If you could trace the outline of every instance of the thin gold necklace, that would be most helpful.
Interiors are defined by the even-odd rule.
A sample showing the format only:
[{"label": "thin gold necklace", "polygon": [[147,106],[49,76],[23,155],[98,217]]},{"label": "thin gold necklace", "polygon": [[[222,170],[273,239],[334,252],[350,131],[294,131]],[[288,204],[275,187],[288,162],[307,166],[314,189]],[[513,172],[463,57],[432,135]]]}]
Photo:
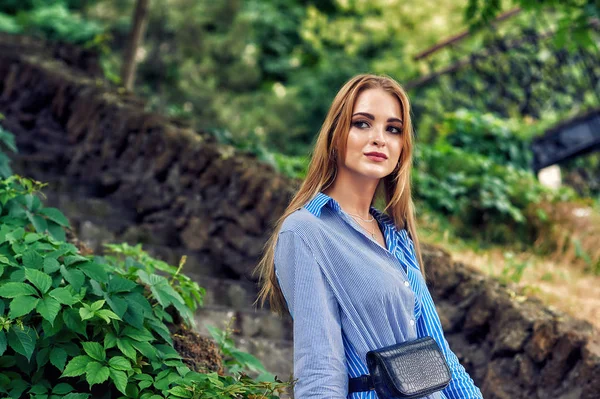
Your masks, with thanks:
[{"label": "thin gold necklace", "polygon": [[[360,226],[365,230],[370,233],[371,236],[374,240],[375,238],[374,229],[373,229],[370,231],[365,228],[354,218],[354,215],[350,214],[349,214],[359,225]],[[364,219],[359,216],[358,216],[360,219],[366,222],[368,221]],[[372,221],[375,219],[373,218],[372,217],[370,221]]]},{"label": "thin gold necklace", "polygon": [[369,219],[365,219],[358,215],[353,214],[349,213],[348,213],[349,215],[357,217],[365,222],[371,222],[375,219],[374,218],[371,214],[371,218]]}]

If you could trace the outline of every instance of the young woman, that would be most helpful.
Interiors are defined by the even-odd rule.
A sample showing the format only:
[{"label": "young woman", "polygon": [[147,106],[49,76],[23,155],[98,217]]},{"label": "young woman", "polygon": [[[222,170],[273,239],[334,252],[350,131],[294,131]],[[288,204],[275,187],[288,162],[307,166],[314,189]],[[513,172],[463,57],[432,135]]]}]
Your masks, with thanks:
[{"label": "young woman", "polygon": [[[316,142],[306,179],[277,224],[273,235],[266,245],[264,256],[257,268],[262,287],[258,298],[263,302],[268,299],[272,310],[280,314],[288,310],[293,318],[295,399],[378,398],[373,390],[348,394],[348,379],[369,373],[365,360],[368,351],[426,336],[432,336],[443,351],[452,373],[452,379],[448,387],[427,397],[453,399],[482,398],[481,393],[449,347],[443,333],[438,315],[424,279],[423,264],[417,237],[410,182],[413,145],[413,135],[408,97],[401,86],[388,76],[357,75],[345,84],[335,97]],[[382,213],[372,206],[378,196],[383,196],[386,206]]]}]

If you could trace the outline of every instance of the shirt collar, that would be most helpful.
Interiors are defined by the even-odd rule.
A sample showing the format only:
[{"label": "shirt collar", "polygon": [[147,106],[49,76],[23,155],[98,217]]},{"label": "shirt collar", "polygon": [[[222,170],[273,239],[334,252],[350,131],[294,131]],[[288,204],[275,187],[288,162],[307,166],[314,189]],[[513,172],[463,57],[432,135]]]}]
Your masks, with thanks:
[{"label": "shirt collar", "polygon": [[[389,252],[395,255],[399,260],[408,274],[408,270],[404,246],[400,245],[400,241],[407,242],[407,231],[403,229],[399,231],[396,227],[391,217],[373,207],[370,207],[370,212],[377,221],[384,227],[383,232]],[[332,198],[321,192],[320,192],[304,206],[311,213],[317,217],[321,216],[322,209],[327,206],[339,213],[341,210],[339,203]]]},{"label": "shirt collar", "polygon": [[[315,216],[320,217],[323,207],[328,206],[337,212],[341,211],[341,207],[337,201],[325,194],[320,191],[316,196],[305,205],[305,208]],[[378,221],[386,227],[393,227],[395,230],[395,225],[392,219],[386,214],[380,211],[373,207],[371,207],[370,212]]]}]

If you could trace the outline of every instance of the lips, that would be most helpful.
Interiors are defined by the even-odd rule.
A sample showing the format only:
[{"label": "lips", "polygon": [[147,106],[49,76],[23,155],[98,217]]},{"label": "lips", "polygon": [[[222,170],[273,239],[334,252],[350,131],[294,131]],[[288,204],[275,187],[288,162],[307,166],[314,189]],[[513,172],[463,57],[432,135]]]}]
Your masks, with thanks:
[{"label": "lips", "polygon": [[367,156],[370,159],[374,161],[379,162],[385,161],[388,157],[384,154],[379,152],[370,152],[363,155]]}]

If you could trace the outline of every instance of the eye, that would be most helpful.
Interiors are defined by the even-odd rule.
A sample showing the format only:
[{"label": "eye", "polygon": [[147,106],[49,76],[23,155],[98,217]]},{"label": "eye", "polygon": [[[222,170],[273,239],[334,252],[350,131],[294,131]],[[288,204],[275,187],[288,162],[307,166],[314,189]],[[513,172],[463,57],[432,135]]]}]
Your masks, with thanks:
[{"label": "eye", "polygon": [[352,123],[352,126],[354,126],[360,129],[368,128],[369,126],[369,125],[366,121],[362,120],[360,120]]},{"label": "eye", "polygon": [[389,126],[387,130],[394,134],[399,134],[403,131],[400,130],[402,129],[395,126]]}]

